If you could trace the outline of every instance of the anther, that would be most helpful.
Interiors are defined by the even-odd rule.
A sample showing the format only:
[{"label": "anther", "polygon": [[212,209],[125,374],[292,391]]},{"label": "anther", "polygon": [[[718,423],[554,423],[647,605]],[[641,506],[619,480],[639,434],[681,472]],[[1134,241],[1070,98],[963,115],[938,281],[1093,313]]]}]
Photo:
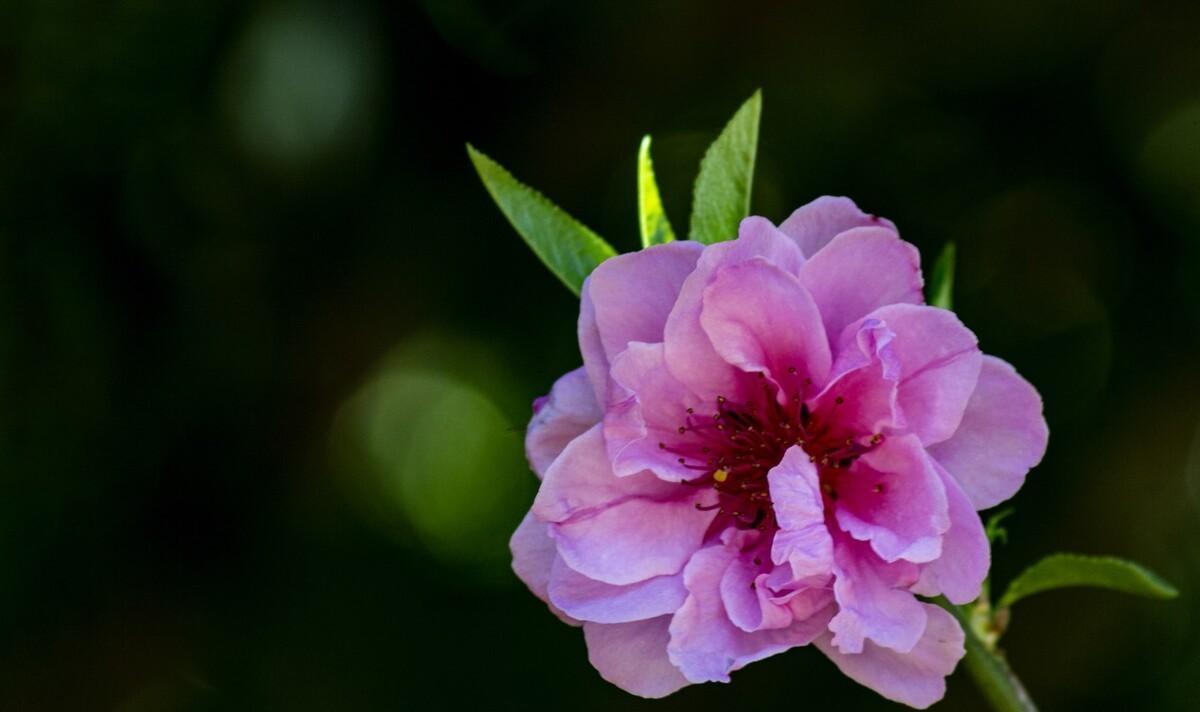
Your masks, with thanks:
[{"label": "anther", "polygon": [[723,469],[719,469],[713,472],[713,479],[717,482],[721,483],[725,482],[728,478],[728,471]]}]

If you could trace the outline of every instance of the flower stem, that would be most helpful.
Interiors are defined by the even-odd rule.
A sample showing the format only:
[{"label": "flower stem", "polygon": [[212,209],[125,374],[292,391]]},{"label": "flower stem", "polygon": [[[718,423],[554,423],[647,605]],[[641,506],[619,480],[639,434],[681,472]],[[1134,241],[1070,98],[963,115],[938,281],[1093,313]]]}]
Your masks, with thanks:
[{"label": "flower stem", "polygon": [[1037,712],[1037,708],[1022,684],[1013,672],[1003,656],[995,647],[994,636],[980,630],[980,625],[991,617],[989,612],[973,612],[970,606],[956,606],[944,601],[938,602],[957,618],[965,633],[966,667],[981,691],[996,712]]}]

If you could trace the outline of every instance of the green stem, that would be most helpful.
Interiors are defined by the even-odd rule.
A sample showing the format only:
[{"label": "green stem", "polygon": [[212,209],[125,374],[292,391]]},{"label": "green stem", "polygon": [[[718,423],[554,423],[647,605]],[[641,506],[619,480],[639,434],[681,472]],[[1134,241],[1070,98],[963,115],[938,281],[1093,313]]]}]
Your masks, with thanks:
[{"label": "green stem", "polygon": [[940,600],[941,605],[956,617],[965,632],[966,655],[964,664],[983,694],[996,712],[1037,712],[1037,708],[1022,684],[1013,672],[1003,656],[984,636],[977,626],[990,617],[985,611],[982,618],[976,617],[968,607],[955,606]]}]

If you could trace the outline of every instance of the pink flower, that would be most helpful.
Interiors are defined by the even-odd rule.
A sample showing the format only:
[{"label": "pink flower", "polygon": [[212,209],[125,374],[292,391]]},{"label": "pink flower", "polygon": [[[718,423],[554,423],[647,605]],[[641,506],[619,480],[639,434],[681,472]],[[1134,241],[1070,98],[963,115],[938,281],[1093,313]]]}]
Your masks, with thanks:
[{"label": "pink flower", "polygon": [[678,241],[607,260],[585,282],[578,330],[584,366],[563,376],[535,406],[526,441],[529,460],[542,481],[536,500],[511,540],[516,574],[567,623],[582,625],[590,660],[604,678],[634,694],[659,698],[693,682],[728,681],[731,670],[790,648],[812,643],[850,677],[893,700],[923,708],[943,697],[946,677],[964,654],[962,629],[947,612],[916,597],[941,595],[958,604],[976,599],[989,566],[989,546],[977,512],[1011,497],[1044,453],[1048,434],[1039,396],[1006,362],[980,353],[975,336],[949,311],[923,305],[919,251],[900,239],[892,223],[860,212],[849,199],[823,197],[799,209],[777,228],[759,216],[742,221],[737,240],[708,246]]}]

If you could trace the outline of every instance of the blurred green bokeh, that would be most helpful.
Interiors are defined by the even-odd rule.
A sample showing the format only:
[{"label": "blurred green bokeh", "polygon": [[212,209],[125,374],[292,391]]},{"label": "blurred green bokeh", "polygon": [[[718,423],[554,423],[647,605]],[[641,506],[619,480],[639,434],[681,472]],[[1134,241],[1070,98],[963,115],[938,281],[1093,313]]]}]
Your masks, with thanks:
[{"label": "blurred green bokeh", "polygon": [[[1018,496],[992,571],[1002,584],[1039,556],[1062,549],[1142,560],[1182,589],[1179,600],[1158,604],[1102,592],[1048,594],[1021,603],[1004,645],[1042,708],[1193,710],[1200,695],[1200,92],[1200,6],[1163,2],[804,3],[557,4],[525,1],[104,3],[8,2],[0,13],[0,311],[0,703],[0,710],[402,709],[426,706],[514,709],[746,709],[776,705],[889,710],[890,705],[848,681],[812,650],[797,650],[737,672],[732,685],[691,688],[660,703],[642,703],[608,686],[589,667],[579,631],[563,626],[507,572],[507,540],[536,489],[520,446],[530,400],[577,363],[576,301],[528,252],[489,200],[462,151],[468,139],[625,251],[636,248],[635,155],[642,134],[653,133],[657,177],[672,224],[686,225],[691,184],[701,152],[740,101],[761,86],[765,101],[753,210],[777,221],[818,194],[845,194],[894,221],[930,262],[949,239],[958,245],[956,308],[987,350],[1013,362],[1045,395],[1051,451]],[[954,677],[941,710],[981,709],[969,681]]]}]

